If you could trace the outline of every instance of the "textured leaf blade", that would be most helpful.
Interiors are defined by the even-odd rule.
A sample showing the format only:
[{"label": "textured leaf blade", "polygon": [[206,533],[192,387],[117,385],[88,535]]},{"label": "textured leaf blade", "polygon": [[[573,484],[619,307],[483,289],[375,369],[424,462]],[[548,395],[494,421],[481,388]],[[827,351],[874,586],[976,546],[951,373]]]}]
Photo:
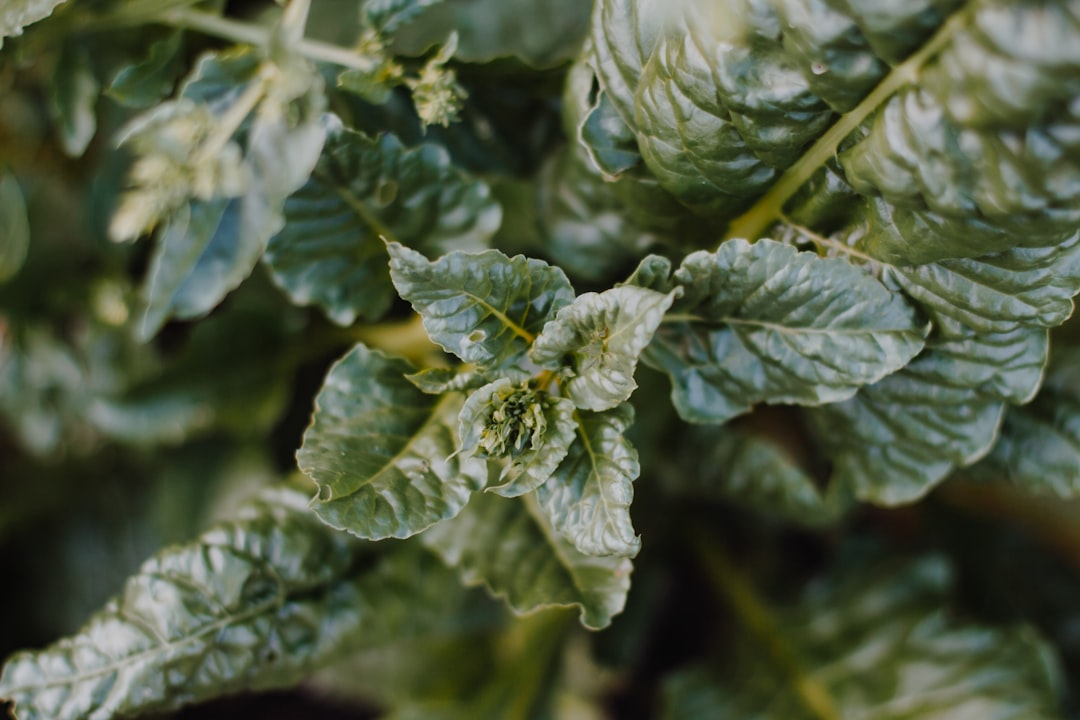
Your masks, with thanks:
[{"label": "textured leaf blade", "polygon": [[542,520],[526,506],[527,498],[509,500],[485,493],[475,495],[462,515],[432,528],[421,539],[450,566],[459,568],[466,584],[484,585],[496,595],[505,599],[514,612],[524,615],[549,606],[577,606],[585,627],[596,629],[604,628],[623,608],[630,583],[631,561],[620,557],[593,557],[582,555],[569,544],[557,538]]},{"label": "textured leaf blade", "polygon": [[940,341],[903,370],[863,390],[849,401],[806,411],[815,435],[834,464],[832,482],[848,488],[859,499],[889,505],[915,501],[956,468],[967,466],[984,456],[995,442],[1006,402],[1023,402],[1031,398],[1041,381],[1047,348],[1046,330],[1020,330],[1007,334],[952,341]]},{"label": "textured leaf blade", "polygon": [[674,277],[685,289],[685,298],[675,305],[674,313],[688,313],[688,321],[662,326],[645,358],[672,378],[674,402],[682,417],[693,422],[722,423],[760,402],[814,405],[849,399],[861,386],[874,382],[906,365],[921,350],[926,331],[904,300],[847,262],[822,258],[767,239],[752,244],[737,239],[724,243],[715,254],[702,252],[689,255]]},{"label": "textured leaf blade", "polygon": [[1045,384],[1032,403],[1023,407],[1009,408],[1005,416],[999,440],[986,458],[968,471],[978,478],[1007,482],[1032,492],[1053,494],[1065,498],[1077,497],[1080,491],[1080,353],[1072,347],[1053,353]]},{"label": "textured leaf blade", "polygon": [[478,253],[452,252],[432,262],[419,253],[396,243],[389,243],[391,277],[399,294],[410,302],[423,319],[424,326],[432,340],[463,360],[487,368],[510,367],[523,359],[531,343],[548,319],[574,299],[574,292],[562,270],[540,261],[518,256],[510,258],[495,250]]},{"label": "textured leaf blade", "polygon": [[316,410],[297,456],[299,467],[319,485],[319,493],[312,506],[317,516],[329,525],[368,539],[410,536],[460,512],[472,494],[486,483],[486,468],[477,461],[453,455],[458,448],[456,422],[462,399],[457,393],[439,398],[424,394],[403,377],[413,369],[409,364],[359,345],[332,367],[316,400]]},{"label": "textured leaf blade", "polygon": [[348,325],[360,317],[374,321],[386,313],[395,295],[386,269],[387,255],[379,235],[398,240],[412,248],[436,256],[455,250],[482,250],[501,224],[501,209],[485,182],[474,180],[455,168],[443,147],[427,144],[407,149],[390,133],[374,139],[345,128],[331,115],[327,141],[310,180],[285,203],[285,228],[271,239],[264,258],[276,281],[296,304],[317,304],[337,324]]},{"label": "textured leaf blade", "polygon": [[558,312],[554,320],[548,322],[530,349],[530,357],[541,366],[552,368],[567,366],[564,385],[567,395],[579,408],[596,411],[611,409],[628,399],[637,386],[634,377],[638,359],[649,343],[675,298],[676,292],[665,294],[642,288],[625,286],[598,293],[585,293]]},{"label": "textured leaf blade", "polygon": [[577,419],[577,439],[562,462],[548,481],[537,489],[537,499],[553,529],[569,541],[581,553],[591,556],[636,556],[642,542],[634,530],[629,512],[633,497],[633,483],[640,471],[637,452],[624,435],[633,423],[634,409],[627,403],[602,413],[579,412]]},{"label": "textured leaf blade", "polygon": [[1059,717],[1057,665],[1032,629],[1023,627],[989,628],[955,622],[940,606],[947,582],[946,568],[932,558],[898,571],[863,573],[859,580],[843,579],[811,586],[799,606],[781,614],[777,632],[781,645],[800,664],[786,675],[754,652],[738,663],[740,677],[720,683],[710,671],[700,668],[677,676],[668,684],[664,718],[683,720],[729,717],[751,720],[815,720],[823,715],[809,710],[799,691],[812,685],[829,700],[837,717],[873,720],[943,720],[965,717],[991,717],[1003,720],[1048,720]]},{"label": "textured leaf blade", "polygon": [[232,520],[221,523],[189,543],[168,548],[146,562],[127,582],[121,594],[94,616],[78,633],[43,650],[16,654],[5,665],[0,682],[0,695],[14,700],[20,720],[69,720],[154,713],[239,691],[291,687],[306,678],[313,670],[356,648],[407,635],[411,618],[402,620],[401,608],[409,606],[424,614],[430,605],[449,610],[456,596],[437,564],[425,562],[423,553],[401,553],[357,573],[358,544],[347,535],[324,526],[308,511],[306,495],[293,489],[269,490]]},{"label": "textured leaf blade", "polygon": [[1051,327],[1061,324],[1071,316],[1074,308],[1072,298],[1080,288],[1080,232],[1059,245],[1041,248],[1017,248],[978,258],[957,258],[916,266],[890,266],[885,269],[888,276],[923,308],[940,327],[957,335],[968,334],[972,331],[999,333],[1026,326]]},{"label": "textured leaf blade", "polygon": [[25,200],[17,181],[12,175],[4,174],[0,176],[0,282],[4,282],[14,276],[21,268],[26,259],[30,242],[30,227]]}]

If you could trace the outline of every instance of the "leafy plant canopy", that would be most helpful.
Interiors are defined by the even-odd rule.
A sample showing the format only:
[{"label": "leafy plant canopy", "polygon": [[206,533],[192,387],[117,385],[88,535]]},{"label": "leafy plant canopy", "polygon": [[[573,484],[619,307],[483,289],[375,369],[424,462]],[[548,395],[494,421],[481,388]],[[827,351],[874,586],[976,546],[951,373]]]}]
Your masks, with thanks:
[{"label": "leafy plant canopy", "polygon": [[1080,717],[1080,709],[1080,340],[1071,317],[1080,287],[1080,3],[1076,0],[922,0],[910,3],[809,0],[251,0],[0,0],[0,571],[3,575],[0,700],[17,720],[256,716],[268,692],[304,717],[914,719]]}]

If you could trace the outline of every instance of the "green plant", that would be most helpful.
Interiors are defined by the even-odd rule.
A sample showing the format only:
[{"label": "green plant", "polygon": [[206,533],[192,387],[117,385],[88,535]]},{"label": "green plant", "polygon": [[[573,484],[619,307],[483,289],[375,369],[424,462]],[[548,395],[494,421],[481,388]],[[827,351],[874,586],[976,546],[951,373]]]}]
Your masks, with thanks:
[{"label": "green plant", "polygon": [[[0,230],[0,557],[8,579],[0,613],[29,620],[0,636],[3,650],[69,637],[7,658],[0,687],[16,718],[104,718],[166,712],[228,694],[303,686],[394,717],[1052,718],[1070,712],[1079,659],[1076,497],[1080,490],[1080,379],[1070,317],[1080,278],[1080,4],[1074,0],[928,0],[924,2],[552,0],[291,0],[277,4],[175,0],[0,1]],[[102,578],[97,587],[70,592],[80,574]]]}]

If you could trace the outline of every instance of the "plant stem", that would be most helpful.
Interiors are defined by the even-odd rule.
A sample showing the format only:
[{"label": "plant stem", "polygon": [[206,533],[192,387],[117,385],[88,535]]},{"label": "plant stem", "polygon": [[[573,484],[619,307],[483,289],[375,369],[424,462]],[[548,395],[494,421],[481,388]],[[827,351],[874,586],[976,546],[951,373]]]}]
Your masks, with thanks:
[{"label": "plant stem", "polygon": [[843,720],[835,703],[825,686],[804,672],[794,654],[785,642],[769,612],[756,595],[751,585],[734,566],[723,547],[700,530],[696,530],[693,544],[715,589],[724,596],[744,626],[751,632],[764,648],[771,661],[783,673],[804,706],[819,720]]},{"label": "plant stem", "polygon": [[[177,8],[165,12],[157,18],[158,22],[176,27],[193,30],[235,42],[265,47],[271,42],[272,31],[268,28],[253,24],[229,19],[210,13],[182,8]],[[312,40],[300,40],[297,46],[298,52],[305,57],[316,62],[324,62],[364,72],[372,72],[378,65],[378,60],[358,53],[343,47]]]},{"label": "plant stem", "polygon": [[776,183],[746,212],[731,223],[724,239],[742,238],[752,241],[760,238],[781,215],[784,205],[828,160],[836,155],[840,143],[893,95],[904,86],[917,80],[923,66],[942,49],[966,20],[969,14],[962,9],[952,15],[919,50],[893,69],[852,111],[841,116],[811,147],[795,164],[788,168]]}]

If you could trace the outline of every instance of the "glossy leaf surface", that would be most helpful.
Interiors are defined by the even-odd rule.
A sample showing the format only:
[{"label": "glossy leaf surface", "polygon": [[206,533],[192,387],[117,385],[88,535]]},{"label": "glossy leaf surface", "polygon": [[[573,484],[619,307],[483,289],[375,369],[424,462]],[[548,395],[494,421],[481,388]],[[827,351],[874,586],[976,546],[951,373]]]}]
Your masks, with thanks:
[{"label": "glossy leaf surface", "polygon": [[317,398],[314,416],[297,456],[299,467],[320,486],[313,508],[323,522],[367,539],[411,536],[446,518],[453,517],[465,506],[471,493],[486,484],[486,468],[478,460],[453,455],[458,448],[457,417],[463,399],[457,394],[436,397],[422,393],[403,376],[414,369],[406,363],[359,345],[332,367]]},{"label": "glossy leaf surface", "polygon": [[380,237],[397,240],[433,257],[455,250],[482,250],[501,223],[501,210],[485,183],[470,178],[452,165],[446,150],[430,143],[406,149],[394,135],[386,134],[374,139],[343,127],[336,118],[330,117],[328,139],[310,180],[285,202],[285,228],[271,239],[264,257],[276,281],[296,304],[317,304],[336,324],[350,325],[359,317],[373,321],[385,314],[395,295],[386,267],[386,249]]}]

